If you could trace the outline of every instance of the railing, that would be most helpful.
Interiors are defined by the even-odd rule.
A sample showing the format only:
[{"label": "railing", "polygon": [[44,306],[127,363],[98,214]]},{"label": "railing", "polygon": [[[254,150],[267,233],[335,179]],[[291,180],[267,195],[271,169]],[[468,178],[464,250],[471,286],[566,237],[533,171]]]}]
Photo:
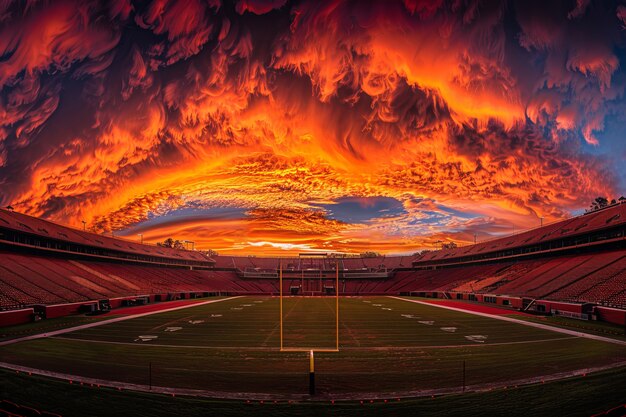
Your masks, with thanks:
[{"label": "railing", "polygon": [[[336,270],[321,271],[321,270],[310,271],[292,270],[283,270],[283,278],[288,279],[334,279],[336,276]],[[343,279],[384,279],[392,277],[394,272],[390,270],[383,271],[369,270],[370,271],[356,270],[354,272],[347,270],[339,270],[339,276]],[[241,278],[254,279],[277,279],[279,276],[279,270],[252,270],[248,269],[243,271],[236,271]]]}]

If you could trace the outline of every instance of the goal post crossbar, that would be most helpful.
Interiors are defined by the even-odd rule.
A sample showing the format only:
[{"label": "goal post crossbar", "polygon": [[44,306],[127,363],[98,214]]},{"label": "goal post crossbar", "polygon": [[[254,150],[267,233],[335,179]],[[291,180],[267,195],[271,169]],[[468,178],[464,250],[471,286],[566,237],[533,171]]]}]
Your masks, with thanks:
[{"label": "goal post crossbar", "polygon": [[306,347],[301,348],[297,347],[285,347],[287,348],[283,348],[279,351],[284,352],[308,352],[312,351],[317,352],[339,352],[339,349],[331,348]]}]

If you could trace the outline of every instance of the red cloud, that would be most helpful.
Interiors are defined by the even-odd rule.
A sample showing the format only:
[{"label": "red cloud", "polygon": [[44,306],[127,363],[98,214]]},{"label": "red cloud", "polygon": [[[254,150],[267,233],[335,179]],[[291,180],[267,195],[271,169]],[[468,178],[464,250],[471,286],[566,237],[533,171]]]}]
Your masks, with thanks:
[{"label": "red cloud", "polygon": [[[97,231],[126,229],[149,218],[189,207],[234,207],[246,211],[246,218],[213,223],[222,230],[201,230],[206,246],[246,248],[245,242],[294,242],[312,247],[367,248],[369,238],[388,250],[422,245],[447,227],[458,231],[456,237],[468,241],[474,222],[496,234],[500,227],[533,225],[539,215],[556,220],[596,196],[616,193],[618,162],[585,153],[585,142],[604,150],[602,134],[608,114],[623,118],[625,78],[622,69],[624,8],[609,4],[522,2],[507,6],[502,3],[425,1],[371,2],[349,1],[314,2],[258,1],[220,2],[161,0],[137,2],[121,0],[113,2],[59,2],[0,6],[0,181],[3,191],[0,201],[28,212],[75,224],[85,218]],[[391,197],[402,202],[407,213],[358,225],[334,223],[314,202],[354,198]],[[192,233],[195,225],[170,224],[166,231]],[[470,211],[476,219],[472,224],[460,214]],[[442,204],[459,212],[441,210]]]},{"label": "red cloud", "polygon": [[235,8],[237,13],[242,14],[249,11],[250,12],[259,15],[265,14],[275,9],[278,9],[284,6],[287,2],[287,0],[238,0]]},{"label": "red cloud", "polygon": [[0,71],[0,87],[15,81],[17,76],[24,70],[27,74],[39,73],[46,70],[54,72],[66,70],[75,62],[87,59],[95,59],[110,51],[118,43],[119,35],[103,24],[91,21],[95,12],[92,3],[77,3],[66,1],[58,1],[46,7],[33,6],[24,17],[14,16],[10,24],[4,25],[0,32],[0,54],[8,57],[2,64]]}]

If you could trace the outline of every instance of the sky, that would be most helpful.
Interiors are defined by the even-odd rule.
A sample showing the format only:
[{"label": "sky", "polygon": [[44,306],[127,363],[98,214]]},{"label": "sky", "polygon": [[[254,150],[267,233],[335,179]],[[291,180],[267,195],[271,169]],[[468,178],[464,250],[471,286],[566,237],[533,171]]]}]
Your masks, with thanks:
[{"label": "sky", "polygon": [[0,1],[0,206],[78,227],[85,221],[89,230],[155,243],[168,237],[195,242],[195,247],[225,254],[290,254],[309,251],[327,252],[408,254],[451,241],[461,245],[509,234],[580,214],[596,196],[615,198],[626,193],[626,101],[626,3],[614,1],[502,1],[444,0],[364,1],[208,0]]}]

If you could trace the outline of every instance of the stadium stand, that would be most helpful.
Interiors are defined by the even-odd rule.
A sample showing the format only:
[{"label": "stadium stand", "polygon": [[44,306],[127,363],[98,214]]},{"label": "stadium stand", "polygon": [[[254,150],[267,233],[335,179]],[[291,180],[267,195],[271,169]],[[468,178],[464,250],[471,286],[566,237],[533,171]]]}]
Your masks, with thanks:
[{"label": "stadium stand", "polygon": [[213,260],[205,256],[201,252],[181,250],[164,247],[147,245],[79,230],[37,218],[0,208],[0,231],[2,240],[11,242],[16,245],[32,246],[50,252],[70,252],[79,253],[92,257],[116,258],[123,260],[196,266],[196,267],[209,266],[215,264]]},{"label": "stadium stand", "polygon": [[255,293],[264,292],[257,287],[239,280],[234,272],[161,268],[153,266],[123,265],[110,263],[55,259],[37,256],[0,252],[2,259],[0,266],[0,287],[2,294],[0,307],[5,309],[35,304],[52,304],[93,300],[111,297],[133,296],[166,292],[238,292]]},{"label": "stadium stand", "polygon": [[566,220],[514,235],[468,246],[429,252],[413,261],[413,266],[436,265],[443,265],[489,259],[499,259],[549,251],[564,251],[569,248],[591,246],[624,239],[624,228],[626,224],[626,203],[622,203]]},{"label": "stadium stand", "polygon": [[430,252],[414,258],[407,256],[347,257],[294,257],[272,258],[248,256],[218,256],[210,258],[198,252],[145,245],[74,229],[7,210],[0,210],[0,310],[15,312],[10,318],[0,319],[10,324],[29,316],[31,309],[44,305],[55,305],[55,315],[76,311],[82,305],[107,300],[113,307],[123,304],[120,300],[134,298],[151,301],[223,294],[275,294],[279,292],[279,267],[282,266],[283,292],[310,295],[320,295],[335,290],[337,272],[340,279],[339,292],[346,295],[410,294],[501,303],[517,308],[549,310],[563,302],[576,304],[571,310],[578,312],[582,304],[606,307],[605,316],[620,317],[609,309],[626,309],[626,204],[618,204],[608,208],[525,232],[469,246]]}]

